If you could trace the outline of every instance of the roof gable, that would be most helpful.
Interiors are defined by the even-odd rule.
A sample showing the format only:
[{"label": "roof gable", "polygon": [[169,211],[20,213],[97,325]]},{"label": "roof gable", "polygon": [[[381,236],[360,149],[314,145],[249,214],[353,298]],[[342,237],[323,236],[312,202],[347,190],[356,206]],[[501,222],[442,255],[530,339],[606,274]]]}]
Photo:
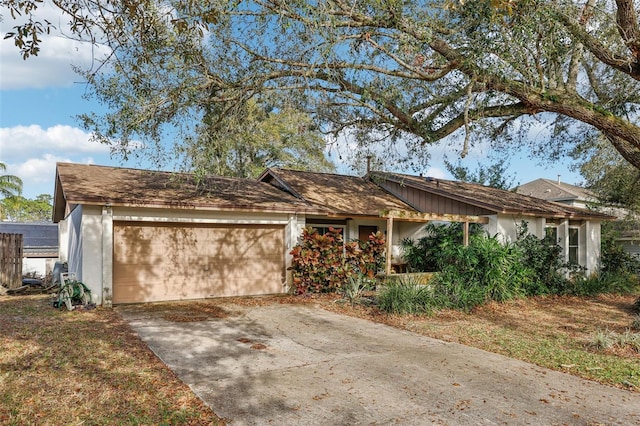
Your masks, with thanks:
[{"label": "roof gable", "polygon": [[199,182],[190,174],[65,163],[58,163],[57,168],[56,186],[54,200],[54,220],[58,221],[64,217],[65,210],[79,204],[123,206],[217,210],[302,212],[309,210],[309,205],[291,195],[268,184],[254,180],[222,177],[206,177]]},{"label": "roof gable", "polygon": [[594,201],[598,198],[588,189],[562,182],[555,181],[548,179],[540,178],[533,181],[520,185],[516,188],[516,192],[521,194],[543,199],[550,201],[567,201],[571,200],[588,201]]},{"label": "roof gable", "polygon": [[307,172],[284,169],[268,169],[258,178],[263,182],[267,182],[284,190],[314,206],[328,211],[337,215],[379,216],[382,211],[389,210],[415,211],[411,206],[392,195],[374,183],[361,177],[324,173]]}]

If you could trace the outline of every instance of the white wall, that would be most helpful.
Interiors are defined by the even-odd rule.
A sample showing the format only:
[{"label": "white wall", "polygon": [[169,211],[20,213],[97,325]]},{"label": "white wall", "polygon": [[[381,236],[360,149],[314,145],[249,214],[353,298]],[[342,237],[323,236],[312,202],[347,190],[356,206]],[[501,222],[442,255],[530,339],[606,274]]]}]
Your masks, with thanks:
[{"label": "white wall", "polygon": [[[97,206],[83,206],[83,210],[81,226],[82,243],[81,252],[81,267],[78,279],[84,283],[91,291],[92,295],[92,301],[97,304],[102,304],[103,283],[102,281],[103,267],[102,226],[102,221],[101,208]],[[69,267],[70,273],[72,267],[70,262]]]},{"label": "white wall", "polygon": [[489,217],[489,224],[485,225],[484,228],[488,233],[490,237],[497,235],[498,240],[504,243],[512,243],[517,240],[518,230],[523,221],[527,224],[528,232],[538,238],[543,238],[545,221],[543,218],[537,218],[509,215],[494,215]]},{"label": "white wall", "polygon": [[[82,260],[83,236],[81,231],[83,206],[78,205],[65,220],[66,222],[66,237],[65,241],[66,249],[66,256],[63,260],[61,253],[61,261],[66,261],[68,264],[68,273],[75,273],[78,280],[82,280]],[[62,237],[60,243],[62,248]]]},{"label": "white wall", "polygon": [[31,258],[23,257],[23,274],[36,274],[40,277],[45,277],[47,273],[51,272],[55,263],[59,259],[53,258]]},{"label": "white wall", "polygon": [[69,244],[70,240],[69,233],[69,220],[66,218],[58,223],[59,248],[58,257],[61,262],[67,262],[69,254]]},{"label": "white wall", "polygon": [[292,260],[293,258],[290,253],[293,248],[299,241],[306,223],[304,215],[290,214],[288,219],[288,223],[285,229],[285,256],[286,278],[286,285],[284,290],[285,292],[289,291],[293,282],[292,273],[289,269],[292,265]]},{"label": "white wall", "polygon": [[587,268],[586,274],[589,275],[596,273],[599,268],[599,264],[601,253],[601,222],[597,221],[587,221],[583,227],[585,232],[585,244],[579,248],[585,253],[581,254],[586,258],[584,266]]}]

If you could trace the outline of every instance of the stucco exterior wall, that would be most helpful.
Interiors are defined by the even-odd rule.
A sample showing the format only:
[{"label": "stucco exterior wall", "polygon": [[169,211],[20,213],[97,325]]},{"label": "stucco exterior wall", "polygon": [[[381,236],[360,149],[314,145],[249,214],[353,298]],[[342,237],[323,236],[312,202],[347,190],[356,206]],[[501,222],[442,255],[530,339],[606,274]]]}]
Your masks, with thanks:
[{"label": "stucco exterior wall", "polygon": [[[76,274],[77,279],[82,280],[83,241],[82,228],[83,210],[83,206],[79,205],[69,214],[65,220],[67,222],[66,227],[66,258],[60,260],[68,262],[68,272]],[[62,245],[63,238],[61,236],[60,240]]]},{"label": "stucco exterior wall", "polygon": [[81,281],[91,290],[92,296],[92,301],[97,304],[102,304],[102,269],[103,265],[102,258],[102,232],[101,211],[99,206],[82,206],[82,219],[80,224],[81,246],[75,260],[71,258],[69,260],[69,272],[73,272],[73,268],[78,268],[76,274],[77,278]]},{"label": "stucco exterior wall", "polygon": [[587,221],[584,226],[585,238],[585,244],[581,248],[582,254],[585,258],[584,266],[587,268],[586,274],[589,275],[596,273],[599,269],[599,264],[601,253],[601,222],[597,221]]},{"label": "stucco exterior wall", "polygon": [[293,257],[290,253],[294,246],[297,244],[305,226],[306,221],[304,215],[295,214],[291,214],[288,219],[288,223],[285,232],[285,251],[286,281],[285,292],[288,292],[291,287],[293,281],[292,276],[292,271],[288,269],[292,266],[292,261]]},{"label": "stucco exterior wall", "polygon": [[511,243],[516,241],[519,228],[524,220],[527,225],[529,233],[534,235],[538,238],[544,238],[544,226],[545,222],[543,218],[537,218],[509,215],[493,215],[489,217],[489,223],[483,227],[487,231],[490,237],[497,235],[498,240],[504,243]]},{"label": "stucco exterior wall", "polygon": [[61,262],[68,262],[69,244],[69,219],[63,219],[58,224],[58,230],[59,242],[58,257]]}]

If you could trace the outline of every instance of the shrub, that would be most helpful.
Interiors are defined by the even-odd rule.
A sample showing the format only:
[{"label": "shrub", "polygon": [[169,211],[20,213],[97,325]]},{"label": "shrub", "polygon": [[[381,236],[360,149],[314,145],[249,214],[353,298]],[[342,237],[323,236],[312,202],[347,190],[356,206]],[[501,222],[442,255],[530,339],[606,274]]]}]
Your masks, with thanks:
[{"label": "shrub", "polygon": [[[421,272],[434,272],[438,270],[442,248],[462,245],[463,237],[463,223],[441,224],[430,223],[425,226],[424,230],[427,235],[415,241],[407,237],[401,241],[401,248],[403,257],[407,262],[410,271]],[[469,231],[470,236],[476,236],[482,234],[482,229],[480,225],[476,224],[471,224]]]},{"label": "shrub", "polygon": [[356,274],[348,277],[346,284],[342,287],[340,291],[343,297],[353,306],[361,299],[363,292],[375,288],[376,280],[369,278],[363,274]]},{"label": "shrub", "polygon": [[638,277],[638,273],[640,270],[640,262],[634,257],[629,254],[624,252],[622,246],[617,243],[612,237],[605,234],[602,242],[601,259],[601,263],[599,272],[589,277],[585,277],[579,274],[576,275],[567,293],[580,296],[608,293],[611,294],[630,294],[637,290],[640,284]]},{"label": "shrub", "polygon": [[527,223],[523,221],[518,228],[517,238],[515,245],[521,250],[522,256],[521,262],[528,267],[531,271],[530,279],[523,288],[527,296],[551,294],[564,294],[569,283],[562,271],[567,266],[563,261],[561,255],[561,248],[556,241],[552,241],[547,237],[540,239],[533,235],[528,233]]},{"label": "shrub", "polygon": [[590,345],[597,350],[607,350],[613,348],[629,348],[634,351],[640,352],[640,334],[627,330],[624,333],[620,334],[613,331],[605,330],[607,331],[598,330],[591,340]]},{"label": "shrub", "polygon": [[433,293],[428,285],[420,284],[417,280],[410,278],[406,278],[394,279],[387,279],[383,288],[378,295],[378,305],[380,309],[386,312],[396,314],[416,314],[431,313],[434,307]]},{"label": "shrub", "polygon": [[498,301],[504,301],[523,296],[525,287],[531,279],[531,270],[521,262],[522,252],[513,244],[501,244],[495,237],[491,238],[477,236],[472,238],[468,247],[459,246],[445,248],[441,256],[441,272],[437,274],[433,282],[435,294],[441,307],[449,307],[467,310],[491,300]]},{"label": "shrub", "polygon": [[640,330],[640,314],[635,314],[633,318],[631,328],[635,330]]},{"label": "shrub", "polygon": [[592,339],[590,343],[592,347],[598,350],[606,350],[614,346],[616,339],[615,333],[607,330],[607,331],[598,330]]},{"label": "shrub", "polygon": [[382,257],[384,250],[385,243],[383,234],[379,232],[370,236],[368,240],[364,242],[356,241],[344,243],[340,229],[329,228],[329,232],[321,236],[315,228],[305,228],[301,240],[290,253],[293,257],[291,271],[292,269],[293,288],[297,294],[303,294],[309,292],[335,292],[345,285],[350,277],[360,275],[373,280],[379,267],[385,261]]}]

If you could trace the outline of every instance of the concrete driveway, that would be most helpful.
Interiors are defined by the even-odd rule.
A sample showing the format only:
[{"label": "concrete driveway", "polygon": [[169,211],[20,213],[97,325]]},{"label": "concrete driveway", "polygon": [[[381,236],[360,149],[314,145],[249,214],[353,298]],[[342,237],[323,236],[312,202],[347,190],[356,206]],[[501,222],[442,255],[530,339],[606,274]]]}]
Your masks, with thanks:
[{"label": "concrete driveway", "polygon": [[525,424],[540,425],[571,424],[640,425],[640,394],[609,387],[466,346],[440,341],[372,322],[331,313],[313,306],[276,304],[256,307],[243,307],[225,302],[222,307],[233,314],[225,318],[213,318],[196,314],[176,320],[176,309],[170,304],[151,310],[142,305],[125,306],[116,308],[152,350],[219,415],[233,425],[413,425],[436,424],[459,425]]}]

